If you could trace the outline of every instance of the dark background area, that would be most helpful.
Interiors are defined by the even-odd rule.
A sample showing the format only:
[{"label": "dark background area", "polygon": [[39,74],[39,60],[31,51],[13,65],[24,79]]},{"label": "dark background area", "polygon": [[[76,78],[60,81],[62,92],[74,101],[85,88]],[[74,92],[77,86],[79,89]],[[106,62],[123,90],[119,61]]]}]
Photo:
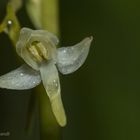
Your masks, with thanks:
[{"label": "dark background area", "polygon": [[[68,123],[66,127],[62,129],[62,140],[140,140],[140,60],[140,44],[139,40],[140,32],[140,2],[136,0],[105,0],[72,0],[68,1],[64,0],[60,0],[60,19],[61,41],[61,46],[72,45],[78,42],[87,36],[94,35],[94,40],[89,55],[84,65],[79,70],[72,74],[64,76],[60,75],[62,88],[62,96],[68,120]],[[10,131],[11,133],[10,137],[0,137],[0,139],[17,140],[19,139],[24,140],[28,139],[39,140],[38,111],[36,108],[34,125],[32,134],[28,136],[24,130],[26,122],[29,104],[32,95],[31,91],[13,91],[0,89],[0,132],[6,131]],[[15,68],[21,64],[17,61],[15,53],[9,38],[4,34],[0,34],[0,43],[1,41],[0,50],[0,73],[1,75]],[[18,14],[22,26],[33,27],[28,17],[24,6]],[[3,0],[0,3],[0,22],[3,19],[7,2]]]}]

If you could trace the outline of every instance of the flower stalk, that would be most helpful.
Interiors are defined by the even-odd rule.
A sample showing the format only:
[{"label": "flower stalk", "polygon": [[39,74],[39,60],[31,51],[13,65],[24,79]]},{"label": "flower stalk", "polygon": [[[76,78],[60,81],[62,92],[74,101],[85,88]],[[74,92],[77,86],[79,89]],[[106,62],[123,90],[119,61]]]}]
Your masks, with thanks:
[{"label": "flower stalk", "polygon": [[[59,0],[28,0],[26,5],[28,13],[36,28],[40,28],[45,29],[53,33],[58,36],[60,36],[59,29]],[[60,135],[60,129],[58,124],[52,112],[52,111],[49,99],[48,98],[45,93],[44,89],[42,85],[38,86],[40,87],[35,88],[35,90],[38,94],[39,92],[39,100],[40,108],[39,106],[40,114],[40,123],[41,139],[44,139],[48,137],[49,134],[50,136],[51,138],[55,140],[59,139]],[[50,128],[54,130],[52,131],[50,131]],[[37,93],[36,95],[38,96]],[[50,133],[48,134],[49,131]],[[35,9],[37,10],[34,10]]]}]

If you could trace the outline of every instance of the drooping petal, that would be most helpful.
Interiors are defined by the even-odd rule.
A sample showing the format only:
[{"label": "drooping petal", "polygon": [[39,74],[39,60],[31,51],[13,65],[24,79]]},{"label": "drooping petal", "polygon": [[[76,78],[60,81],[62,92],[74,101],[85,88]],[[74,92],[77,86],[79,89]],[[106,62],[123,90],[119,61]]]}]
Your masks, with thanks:
[{"label": "drooping petal", "polygon": [[36,86],[41,82],[41,78],[40,77],[39,72],[36,71],[31,68],[25,64],[20,67],[4,75],[0,76],[0,88],[12,89],[19,90],[30,89]]},{"label": "drooping petal", "polygon": [[46,91],[49,97],[52,108],[52,110],[56,118],[56,119],[61,126],[65,126],[66,124],[66,117],[64,109],[61,98],[61,96],[60,92],[61,92],[59,79],[58,72],[55,66],[52,62],[47,62],[49,63],[43,63],[40,68],[40,71],[43,84]]},{"label": "drooping petal", "polygon": [[57,60],[57,64],[59,71],[63,74],[68,74],[73,72],[77,70],[85,61],[87,57],[91,43],[93,38],[92,37],[88,37],[84,39],[79,43],[73,46],[67,47],[58,48]]}]

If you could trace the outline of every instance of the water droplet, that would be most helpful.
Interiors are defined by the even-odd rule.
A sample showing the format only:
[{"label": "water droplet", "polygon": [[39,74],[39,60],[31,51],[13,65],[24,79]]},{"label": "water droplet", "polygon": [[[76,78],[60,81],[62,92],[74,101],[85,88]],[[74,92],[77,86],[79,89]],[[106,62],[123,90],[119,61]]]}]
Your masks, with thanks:
[{"label": "water droplet", "polygon": [[9,31],[13,23],[12,20],[8,20],[7,23],[7,28]]},{"label": "water droplet", "polygon": [[20,72],[20,76],[23,76],[25,74],[21,73]]},{"label": "water droplet", "polygon": [[66,50],[63,50],[64,53],[66,53]]},{"label": "water droplet", "polygon": [[8,25],[11,25],[12,23],[12,21],[10,20],[8,20]]},{"label": "water droplet", "polygon": [[58,87],[58,82],[55,80],[53,80],[54,85],[57,87]]}]

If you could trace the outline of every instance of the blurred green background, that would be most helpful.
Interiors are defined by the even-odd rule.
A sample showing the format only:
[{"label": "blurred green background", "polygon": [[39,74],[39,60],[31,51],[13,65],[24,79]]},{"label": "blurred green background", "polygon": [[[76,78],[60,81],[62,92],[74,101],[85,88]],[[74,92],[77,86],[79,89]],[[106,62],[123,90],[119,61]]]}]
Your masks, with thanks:
[{"label": "blurred green background", "polygon": [[[64,0],[60,0],[59,4],[60,12],[60,21],[61,43],[62,46],[73,45],[87,36],[94,35],[94,40],[89,55],[84,65],[79,70],[72,74],[64,76],[60,75],[61,79],[62,95],[63,100],[68,120],[67,126],[62,129],[58,127],[60,135],[58,137],[52,138],[51,137],[53,129],[49,128],[47,133],[48,137],[43,139],[54,140],[60,139],[61,140],[140,140],[140,134],[140,73],[140,44],[139,40],[140,32],[140,2],[136,0],[90,0],[72,0],[68,1]],[[35,105],[33,126],[31,135],[27,135],[25,131],[26,123],[28,117],[30,101],[34,99],[34,94],[30,91],[13,91],[0,89],[0,132],[10,131],[10,137],[0,137],[0,140],[6,139],[11,140],[39,140],[40,136],[38,106],[36,103]],[[0,73],[1,75],[20,65],[20,63],[16,60],[16,56],[9,38],[4,33],[0,35],[0,43],[1,41],[0,50]],[[22,25],[33,28],[33,26],[28,16],[24,5],[18,13],[18,16]],[[5,15],[6,4],[8,0],[0,0],[0,21],[2,21]],[[53,135],[56,135],[55,130]]]}]

